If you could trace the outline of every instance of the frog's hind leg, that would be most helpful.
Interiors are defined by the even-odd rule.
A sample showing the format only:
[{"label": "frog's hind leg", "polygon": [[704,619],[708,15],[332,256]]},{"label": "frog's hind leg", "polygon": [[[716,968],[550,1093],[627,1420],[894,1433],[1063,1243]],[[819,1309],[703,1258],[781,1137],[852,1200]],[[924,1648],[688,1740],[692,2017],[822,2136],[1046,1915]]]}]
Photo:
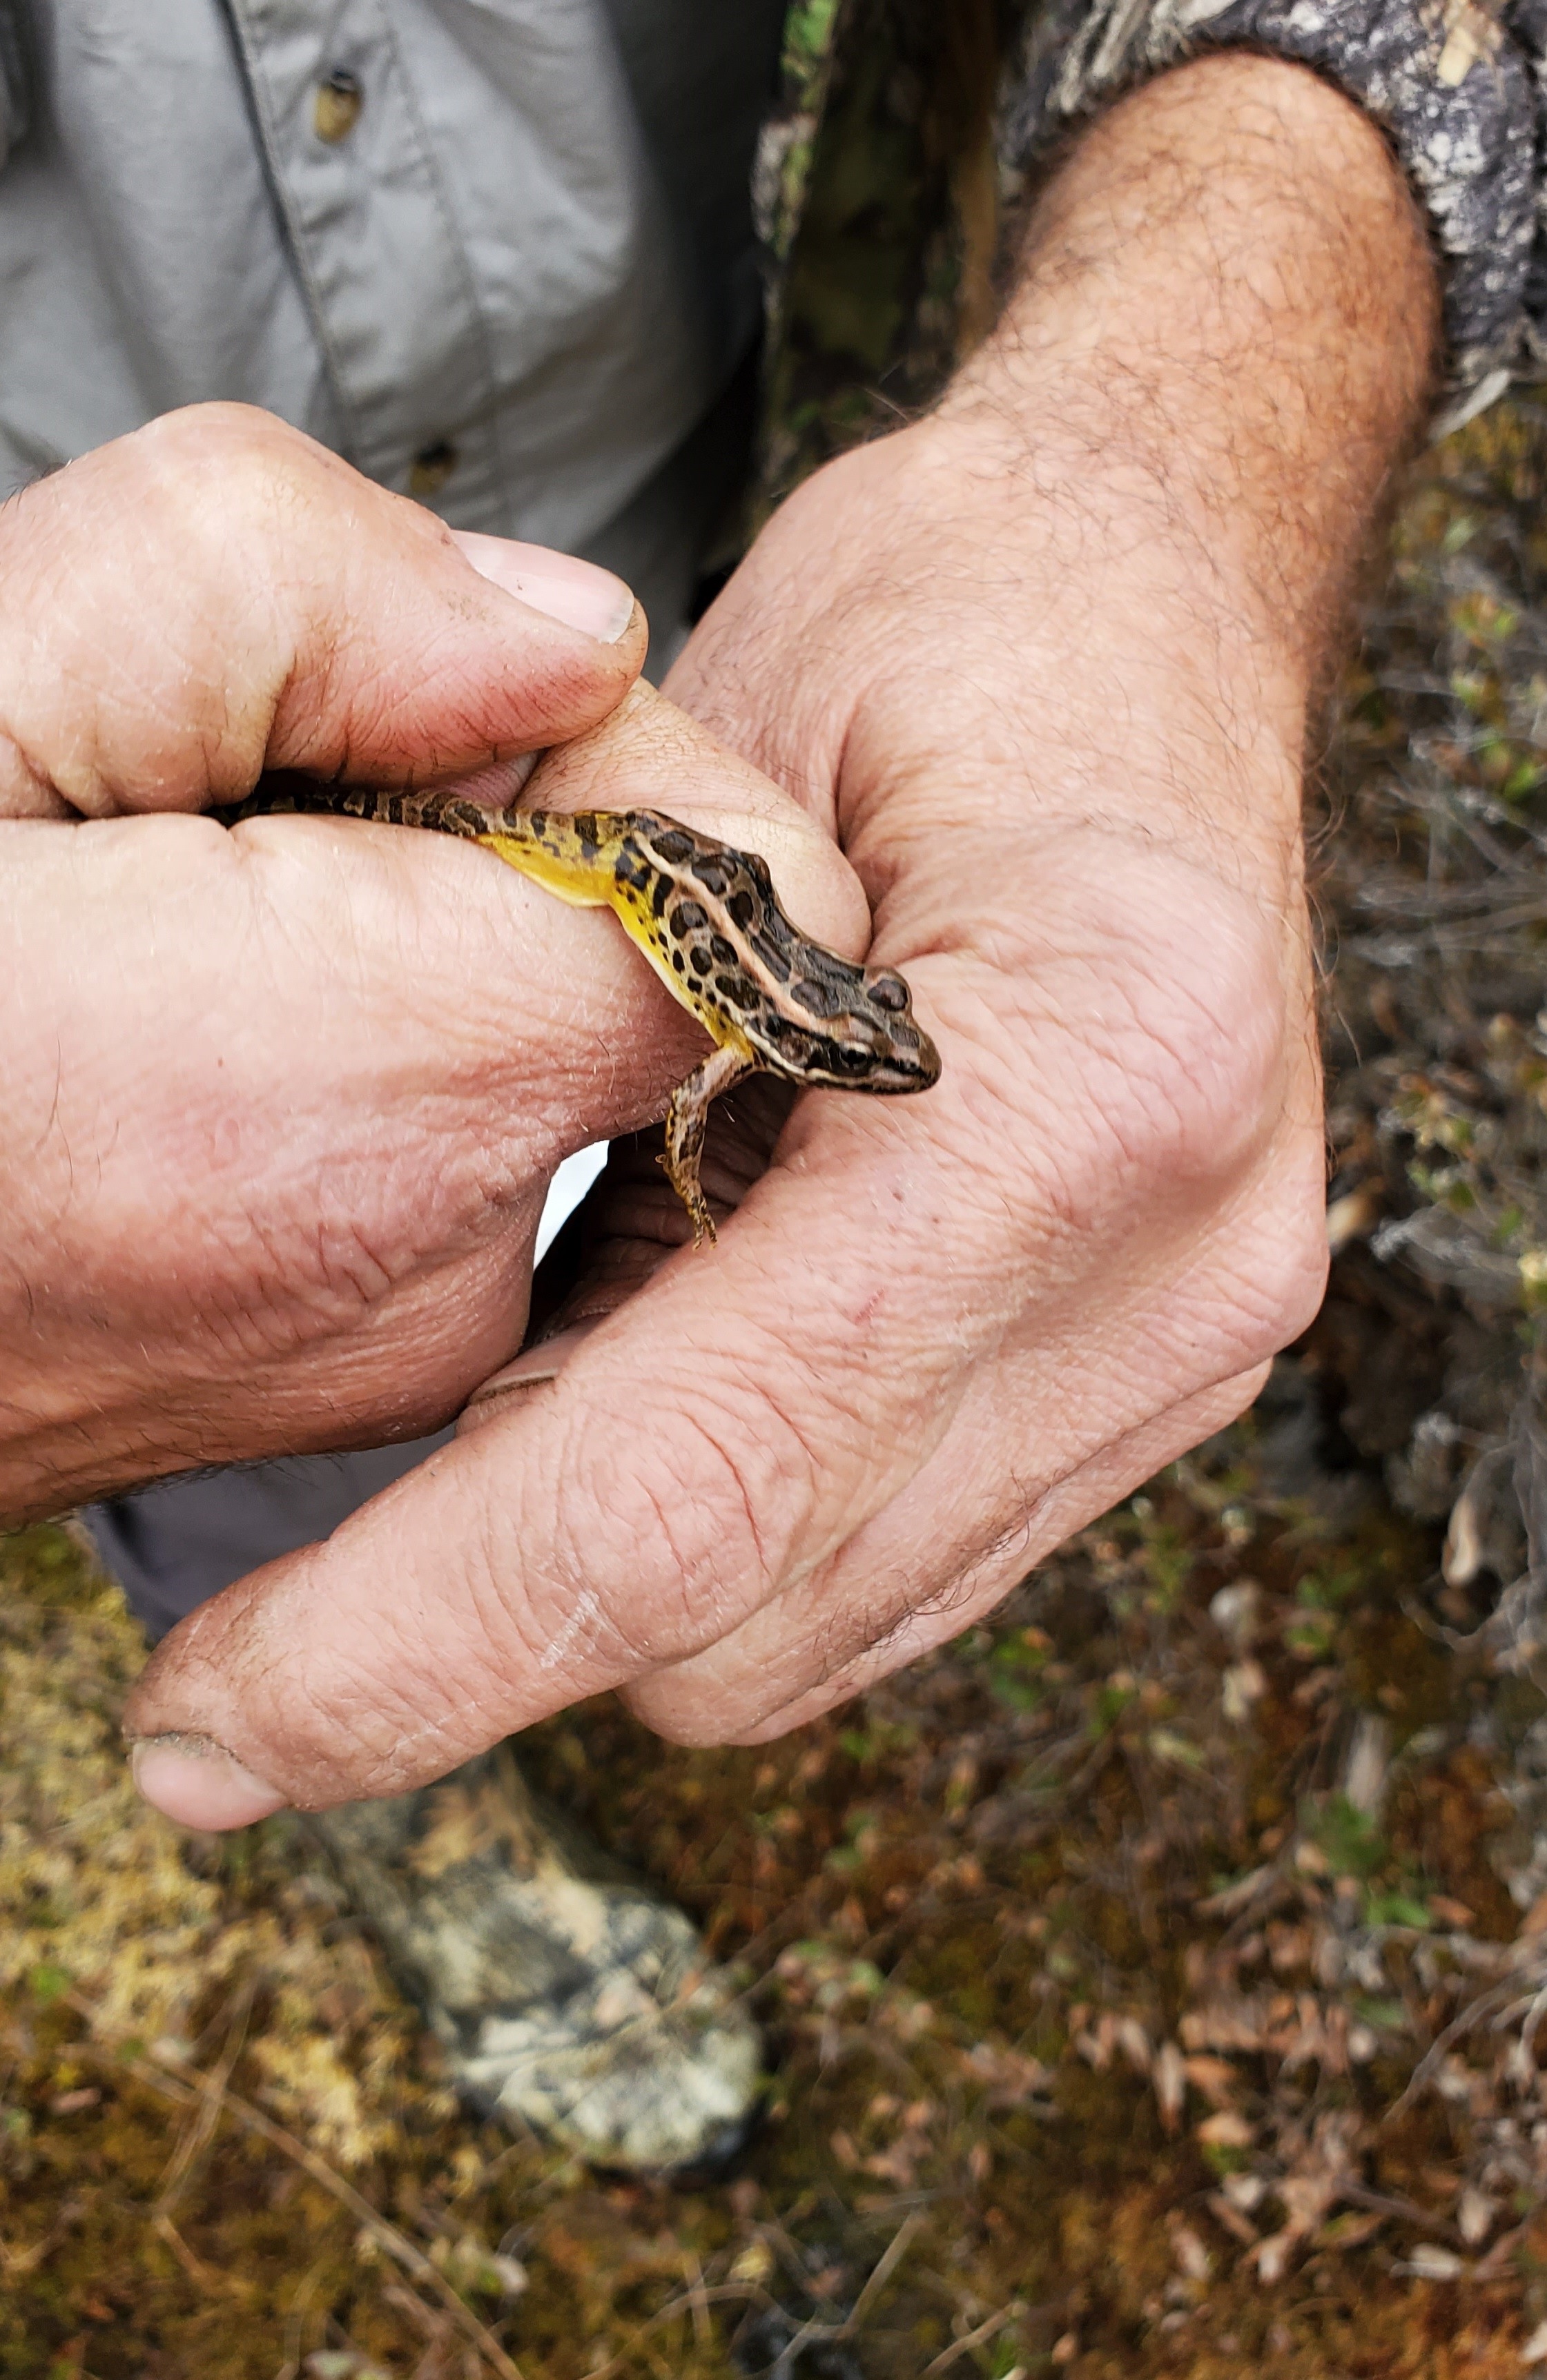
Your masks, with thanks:
[{"label": "frog's hind leg", "polygon": [[665,1121],[665,1153],[659,1160],[688,1211],[692,1224],[695,1248],[716,1240],[717,1232],[700,1183],[700,1169],[709,1110],[713,1099],[757,1068],[756,1062],[742,1050],[728,1042],[717,1048],[672,1095]]}]

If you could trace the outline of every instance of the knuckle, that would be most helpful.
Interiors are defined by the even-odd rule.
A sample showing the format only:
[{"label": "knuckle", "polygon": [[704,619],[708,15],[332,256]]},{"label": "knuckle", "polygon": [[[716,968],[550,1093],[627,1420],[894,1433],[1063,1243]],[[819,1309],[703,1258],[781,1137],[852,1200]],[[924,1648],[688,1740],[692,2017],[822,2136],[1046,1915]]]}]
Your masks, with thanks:
[{"label": "knuckle", "polygon": [[815,1489],[806,1449],[766,1396],[745,1390],[716,1400],[682,1401],[622,1460],[605,1459],[581,1505],[601,1516],[606,1544],[589,1548],[588,1572],[630,1582],[626,1595],[609,1595],[608,1623],[636,1670],[685,1658],[716,1640],[774,1595],[786,1572]]},{"label": "knuckle", "polygon": [[303,431],[260,407],[230,399],[188,405],[154,419],[123,441],[125,451],[139,450],[171,461],[207,463],[213,453],[237,468],[262,474],[302,469],[337,469],[336,460]]},{"label": "knuckle", "polygon": [[[121,442],[118,457],[123,468],[146,472],[156,480],[158,499],[177,508],[187,523],[215,536],[234,507],[241,514],[250,509],[258,492],[269,490],[277,479],[295,475],[311,450],[304,435],[251,406],[223,402],[188,407],[154,419]],[[210,466],[219,462],[218,488]]]},{"label": "knuckle", "polygon": [[1320,1144],[1278,1158],[1231,1236],[1231,1266],[1236,1287],[1236,1325],[1232,1350],[1242,1370],[1276,1354],[1309,1326],[1321,1305],[1329,1266],[1325,1224],[1324,1178]]},{"label": "knuckle", "polygon": [[142,498],[153,498],[161,534],[178,542],[202,567],[237,590],[264,582],[263,557],[271,554],[288,567],[274,571],[274,585],[305,584],[306,574],[294,569],[298,538],[340,511],[354,491],[351,468],[302,431],[253,406],[223,401],[189,406],[155,419],[118,442],[113,453],[114,468],[143,483]]},{"label": "knuckle", "polygon": [[1287,1037],[1279,939],[1267,923],[1220,890],[1220,895],[1202,892],[1190,905],[1188,932],[1151,932],[1144,946],[1125,953],[1120,1000],[1113,1013],[1108,1047],[1118,1069],[1104,1107],[1108,1126],[1132,1164],[1149,1174],[1215,1182],[1230,1178],[1257,1151],[1274,1123],[1282,1100]]},{"label": "knuckle", "polygon": [[1002,1028],[995,1048],[979,1033],[977,1096],[998,1104],[1003,1135],[1017,1157],[1024,1198],[1052,1205],[1082,1234],[1110,1223],[1129,1230],[1137,1204],[1148,1218],[1205,1213],[1236,1197],[1286,1123],[1315,1135],[1315,1067],[1308,991],[1297,988],[1285,915],[1253,903],[1188,862],[1151,862],[1139,882],[1117,883],[1079,947],[1056,953],[1013,990],[1010,1024],[1026,1054],[1021,1065],[1005,1068]]}]

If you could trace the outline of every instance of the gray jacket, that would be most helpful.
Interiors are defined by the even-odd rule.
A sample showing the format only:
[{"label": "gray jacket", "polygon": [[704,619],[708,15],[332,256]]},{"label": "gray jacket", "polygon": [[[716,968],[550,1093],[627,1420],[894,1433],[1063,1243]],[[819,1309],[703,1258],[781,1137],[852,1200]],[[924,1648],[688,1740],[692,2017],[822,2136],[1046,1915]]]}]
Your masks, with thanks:
[{"label": "gray jacket", "polygon": [[453,524],[582,548],[628,504],[710,405],[755,334],[761,303],[749,194],[754,144],[774,92],[783,7],[775,0],[0,0],[0,482],[14,484],[178,405],[216,397],[250,400],[307,430],[387,486],[428,500]]}]

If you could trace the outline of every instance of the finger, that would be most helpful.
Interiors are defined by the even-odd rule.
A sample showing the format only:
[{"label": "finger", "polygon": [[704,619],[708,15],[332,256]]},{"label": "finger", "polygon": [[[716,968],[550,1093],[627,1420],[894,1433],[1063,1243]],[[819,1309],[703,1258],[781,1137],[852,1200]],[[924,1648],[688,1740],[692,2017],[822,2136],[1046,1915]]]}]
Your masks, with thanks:
[{"label": "finger", "polygon": [[[59,826],[13,821],[0,891],[7,1024],[0,1194],[29,1300],[8,1345],[3,1394],[12,1424],[0,1511],[50,1510],[171,1468],[415,1435],[449,1418],[481,1378],[515,1352],[524,1328],[531,1242],[546,1179],[573,1147],[639,1127],[693,1063],[698,1033],[608,917],[564,908],[482,852],[450,839],[306,819],[262,820],[228,834],[205,820],[167,816]],[[55,1451],[23,1494],[18,1399]]]},{"label": "finger", "polygon": [[[1037,1497],[1029,1508],[1020,1502],[1014,1481],[997,1477],[989,1497],[922,1576],[915,1570],[902,1593],[894,1570],[891,1595],[876,1596],[876,1575],[862,1566],[858,1539],[828,1574],[832,1604],[841,1608],[861,1572],[868,1614],[864,1649],[834,1658],[833,1672],[784,1704],[769,1706],[769,1675],[754,1685],[757,1625],[749,1625],[739,1650],[748,1682],[743,1731],[736,1729],[736,1695],[727,1679],[714,1682],[717,1741],[761,1745],[807,1724],[948,1642],[997,1607],[1046,1556],[1166,1466],[1244,1414],[1261,1390],[1272,1364],[1259,1364],[1158,1412]],[[681,1697],[659,1697],[646,1684],[623,1693],[631,1708],[661,1735],[682,1741]],[[699,1739],[688,1722],[687,1742]]]},{"label": "finger", "polygon": [[573,735],[606,715],[639,674],[647,632],[627,589],[608,573],[530,548],[513,557],[484,540],[472,557],[429,512],[378,487],[299,432],[252,407],[191,407],[96,451],[24,492],[0,516],[0,815],[100,816],[143,809],[188,809],[241,798],[266,767],[379,783],[417,783]]},{"label": "finger", "polygon": [[[1074,1306],[1050,1300],[974,1370],[944,1438],[883,1511],[860,1526],[834,1556],[766,1602],[737,1629],[688,1661],[641,1681],[628,1699],[657,1731],[682,1741],[782,1732],[784,1709],[807,1710],[806,1696],[884,1645],[892,1667],[916,1646],[910,1614],[956,1609],[959,1592],[1002,1594],[1047,1549],[1208,1432],[1184,1433],[1206,1406],[1211,1430],[1235,1415],[1222,1406],[1318,1307],[1325,1272],[1325,1247],[1315,1231],[1322,1177],[1320,1143],[1308,1134],[1285,1135],[1268,1149],[1260,1174],[1197,1233],[1138,1232],[1102,1269],[1101,1292]],[[940,1634],[964,1623],[947,1615]]]},{"label": "finger", "polygon": [[[131,1734],[212,1739],[282,1797],[309,1806],[407,1788],[541,1712],[700,1648],[769,1592],[765,1572],[782,1572],[815,1502],[829,1510],[840,1541],[863,1515],[865,1403],[857,1396],[847,1421],[830,1405],[812,1418],[826,1441],[824,1473],[798,1425],[781,1414],[766,1385],[788,1377],[787,1305],[770,1311],[770,1236],[749,1226],[770,1184],[760,1184],[715,1257],[680,1257],[588,1341],[540,1400],[445,1449],[413,1476],[411,1500],[394,1489],[357,1514],[325,1546],[257,1573],[198,1612],[161,1647],[127,1718]],[[834,1246],[835,1217],[819,1198],[795,1223]],[[839,1282],[820,1270],[810,1288],[832,1319]],[[760,1319],[726,1338],[725,1312]],[[856,1387],[852,1350],[833,1387]],[[833,1354],[831,1328],[814,1360]]]},{"label": "finger", "polygon": [[526,541],[477,532],[450,530],[451,542],[480,575],[532,610],[608,644],[632,625],[635,606],[630,596],[626,613],[623,601],[629,591],[615,575],[578,556]]},{"label": "finger", "polygon": [[[809,1722],[953,1638],[996,1606],[1054,1548],[1108,1511],[1170,1463],[1239,1416],[1258,1394],[1270,1366],[1264,1363],[1154,1412],[1050,1485],[1017,1471],[1012,1448],[995,1439],[990,1453],[959,1426],[887,1514],[863,1530],[782,1609],[765,1608],[733,1636],[680,1668],[623,1690],[630,1708],[658,1733],[674,1742],[766,1742]],[[944,1480],[950,1484],[926,1544],[908,1539],[907,1520]],[[992,1367],[982,1386],[1005,1411],[1008,1385]],[[808,1649],[804,1663],[789,1658],[796,1645]]]},{"label": "finger", "polygon": [[[200,820],[155,817],[56,826],[14,822],[14,866],[0,883],[13,991],[7,1097],[14,1149],[28,1151],[20,1206],[43,1213],[28,1273],[45,1340],[15,1350],[8,1392],[33,1398],[0,1486],[5,1509],[19,1516],[196,1463],[375,1442],[439,1426],[521,1343],[535,1220],[546,1179],[571,1150],[657,1116],[707,1044],[609,915],[558,904],[488,854],[445,837],[300,816],[256,818],[228,834]],[[700,789],[691,805],[745,843],[784,798],[679,722],[671,744],[674,771],[690,748]],[[832,846],[800,832],[794,841],[795,908],[832,941],[853,934],[856,889]],[[631,712],[607,748],[616,799],[655,794],[649,756],[664,707]]]},{"label": "finger", "polygon": [[603,722],[546,755],[523,793],[523,807],[564,809],[653,808],[767,859],[781,903],[802,930],[847,956],[861,957],[869,945],[871,918],[863,888],[826,827],[792,795],[648,685],[640,682]]},{"label": "finger", "polygon": [[[530,1339],[518,1355],[480,1385],[457,1421],[461,1432],[479,1427],[554,1380],[595,1329],[644,1286],[668,1257],[689,1242],[692,1229],[685,1208],[665,1180],[661,1162],[663,1137],[658,1130],[615,1140],[602,1178],[566,1228],[534,1282]],[[716,1226],[722,1230],[765,1170],[790,1105],[789,1087],[761,1076],[740,1087],[713,1110],[700,1168],[700,1183]]]}]

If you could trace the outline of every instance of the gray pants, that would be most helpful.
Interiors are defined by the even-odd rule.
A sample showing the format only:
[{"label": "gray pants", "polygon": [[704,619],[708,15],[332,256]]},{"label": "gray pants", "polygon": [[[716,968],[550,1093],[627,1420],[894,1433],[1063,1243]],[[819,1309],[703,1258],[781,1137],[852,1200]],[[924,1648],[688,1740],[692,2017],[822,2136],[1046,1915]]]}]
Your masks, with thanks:
[{"label": "gray pants", "polygon": [[105,1567],[118,1579],[136,1616],[153,1643],[197,1606],[262,1563],[327,1536],[359,1506],[420,1462],[452,1435],[447,1431],[404,1445],[337,1455],[286,1458],[175,1479],[88,1508],[83,1515]]}]

